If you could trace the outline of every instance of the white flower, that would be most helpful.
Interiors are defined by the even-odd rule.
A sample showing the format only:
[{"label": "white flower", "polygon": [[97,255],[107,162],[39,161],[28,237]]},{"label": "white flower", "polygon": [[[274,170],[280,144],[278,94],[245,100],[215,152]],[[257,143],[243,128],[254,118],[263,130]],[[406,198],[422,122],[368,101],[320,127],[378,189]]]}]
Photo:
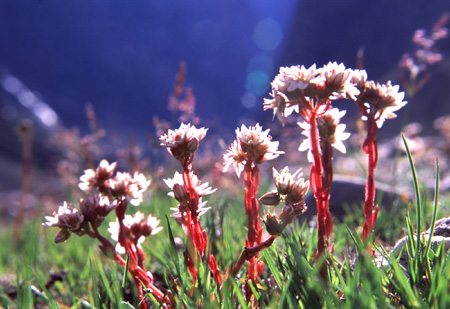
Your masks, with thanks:
[{"label": "white flower", "polygon": [[[321,148],[325,146],[325,143],[330,143],[332,147],[343,153],[346,153],[346,148],[342,141],[346,140],[350,137],[350,133],[344,132],[347,125],[343,124],[339,124],[341,118],[345,115],[346,111],[340,111],[336,108],[332,108],[317,118],[317,125],[319,132],[320,144]],[[305,122],[297,124],[303,129],[302,135],[303,133],[307,138],[303,140],[299,147],[299,151],[304,151],[308,150],[308,159],[311,163],[313,159],[310,147],[310,125]]]},{"label": "white flower", "polygon": [[[147,219],[142,212],[136,212],[133,216],[126,214],[122,222],[124,226],[126,235],[134,244],[138,246],[144,242],[145,237],[157,234],[162,230],[162,227],[158,227],[160,221],[156,218],[148,214]],[[116,218],[116,222],[110,222],[108,231],[111,235],[111,237],[114,241],[118,242],[119,230],[120,226]],[[125,253],[125,249],[117,242],[116,251],[121,254]]]},{"label": "white flower", "polygon": [[318,96],[325,99],[330,98],[328,99],[335,100],[350,97],[354,99],[359,94],[359,90],[351,83],[352,73],[352,69],[345,69],[344,63],[338,64],[335,62],[330,62],[322,68],[318,69],[319,75],[314,81],[318,84],[322,84],[323,90],[319,92]]},{"label": "white flower", "polygon": [[109,185],[111,189],[111,192],[116,198],[128,200],[133,206],[138,206],[143,200],[143,193],[147,190],[151,183],[142,173],[135,172],[133,178],[132,178],[130,174],[125,172],[117,172],[116,176],[109,181]]},{"label": "white flower", "polygon": [[53,212],[52,216],[47,216],[44,218],[48,221],[42,224],[49,227],[58,227],[62,229],[67,229],[71,231],[76,231],[80,229],[84,219],[84,216],[75,208],[68,205],[65,201],[62,206],[59,207],[57,212]]},{"label": "white flower", "polygon": [[168,133],[160,137],[161,142],[161,146],[167,147],[167,149],[177,160],[182,161],[192,156],[192,155],[198,148],[200,142],[205,136],[208,129],[202,128],[198,129],[190,124],[184,124],[182,123],[179,129],[173,130],[169,129]]},{"label": "white flower", "polygon": [[105,160],[102,160],[96,170],[90,169],[85,170],[83,175],[80,177],[80,181],[79,188],[86,193],[90,192],[91,190],[95,188],[104,186],[105,182],[110,178],[111,178],[117,165],[116,162],[109,164],[109,162]]},{"label": "white flower", "polygon": [[[167,194],[181,202],[185,201],[188,197],[188,193],[185,188],[186,184],[184,184],[183,176],[181,173],[175,172],[173,179],[163,179],[167,186],[174,191]],[[189,175],[192,186],[200,197],[214,193],[218,189],[213,189],[210,187],[208,187],[208,182],[202,183],[195,174],[191,171]]]},{"label": "white flower", "polygon": [[247,162],[252,162],[252,164],[260,164],[265,161],[274,159],[284,152],[278,150],[279,142],[271,142],[272,138],[269,134],[270,130],[262,131],[262,127],[258,124],[255,125],[248,128],[244,125],[237,129],[236,132],[237,139],[230,147],[225,155],[224,154],[225,166],[224,171],[226,171],[233,165],[239,178],[244,166]]},{"label": "white flower", "polygon": [[407,104],[407,101],[403,101],[405,94],[404,92],[399,92],[399,85],[393,86],[389,80],[386,84],[381,84],[371,81],[367,81],[365,84],[364,92],[358,96],[357,104],[359,104],[360,111],[364,112],[361,119],[366,120],[370,117],[376,121],[378,128],[381,128],[385,120],[395,118],[396,116],[395,112]]}]

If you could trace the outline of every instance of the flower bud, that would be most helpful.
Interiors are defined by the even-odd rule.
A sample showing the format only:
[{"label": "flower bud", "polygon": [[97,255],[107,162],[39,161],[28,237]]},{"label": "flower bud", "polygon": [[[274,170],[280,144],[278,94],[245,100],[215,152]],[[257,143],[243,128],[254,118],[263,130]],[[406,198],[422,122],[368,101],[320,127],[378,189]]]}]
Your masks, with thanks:
[{"label": "flower bud", "polygon": [[185,202],[189,200],[189,196],[184,186],[178,183],[175,183],[173,186],[172,191],[173,189],[174,196],[177,201],[181,203]]},{"label": "flower bud", "polygon": [[268,212],[264,215],[263,222],[266,227],[268,233],[273,236],[277,236],[281,234],[286,226],[286,224],[280,221],[276,213],[270,214],[272,213]]},{"label": "flower bud", "polygon": [[198,148],[199,143],[197,139],[195,138],[194,138],[187,143],[187,148],[188,152],[192,153],[196,151]]},{"label": "flower bud", "polygon": [[69,232],[67,229],[60,229],[55,236],[55,240],[54,238],[55,243],[59,243],[64,242],[71,236],[70,230]]},{"label": "flower bud", "polygon": [[266,206],[276,206],[280,203],[281,199],[279,194],[275,191],[274,191],[264,194],[259,200],[260,202]]}]

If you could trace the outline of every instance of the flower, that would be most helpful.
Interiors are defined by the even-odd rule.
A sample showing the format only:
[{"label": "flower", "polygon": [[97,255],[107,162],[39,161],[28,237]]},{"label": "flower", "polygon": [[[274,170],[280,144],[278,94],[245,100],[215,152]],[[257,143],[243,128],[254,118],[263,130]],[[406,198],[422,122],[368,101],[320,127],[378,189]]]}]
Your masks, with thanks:
[{"label": "flower", "polygon": [[373,81],[365,81],[364,90],[357,98],[357,103],[362,114],[362,119],[366,121],[369,117],[375,120],[378,128],[381,128],[385,120],[395,118],[396,116],[395,112],[407,104],[407,101],[403,101],[405,94],[404,92],[399,92],[399,85],[393,86],[389,80],[386,84],[380,84]]},{"label": "flower", "polygon": [[91,169],[85,170],[83,175],[80,177],[80,181],[79,188],[86,193],[90,192],[94,188],[103,187],[108,179],[112,177],[113,174],[116,167],[117,163],[115,162],[111,164],[106,160],[102,160],[96,170]]},{"label": "flower", "polygon": [[[149,214],[146,219],[143,213],[138,211],[133,216],[126,214],[122,222],[123,222],[126,234],[129,239],[137,246],[144,242],[145,237],[154,235],[160,232],[163,228],[158,226],[161,221]],[[117,220],[114,222],[110,222],[108,231],[111,235],[111,238],[117,242],[119,237],[119,233],[120,225]],[[125,249],[118,242],[116,246],[116,251],[121,254],[125,253]]]},{"label": "flower", "polygon": [[307,110],[311,108],[306,97],[313,97],[316,93],[316,86],[313,82],[319,73],[316,69],[316,65],[314,64],[309,68],[307,69],[303,66],[298,66],[284,67],[280,68],[279,74],[275,78],[271,84],[272,88],[271,99],[264,99],[264,110],[273,109],[274,116],[276,115],[284,126],[284,118],[289,116],[293,111],[300,112],[299,108]]},{"label": "flower", "polygon": [[284,127],[285,122],[284,118],[285,118],[291,115],[294,110],[298,113],[298,106],[294,105],[289,107],[286,106],[286,102],[289,99],[284,94],[276,89],[272,89],[272,93],[269,95],[273,98],[271,99],[264,98],[264,111],[269,109],[273,109],[273,119],[275,114]]},{"label": "flower", "polygon": [[151,183],[142,173],[135,172],[133,178],[132,178],[130,174],[125,172],[118,172],[114,178],[110,179],[109,184],[113,196],[120,199],[126,199],[134,206],[138,206],[143,200],[143,192],[147,190]]},{"label": "flower", "polygon": [[200,142],[205,136],[208,129],[202,128],[198,129],[190,124],[186,124],[182,123],[179,129],[173,130],[169,129],[168,133],[160,137],[161,142],[161,146],[166,147],[170,154],[182,163],[185,160],[191,158],[192,154],[197,150]]},{"label": "flower", "polygon": [[314,81],[320,86],[320,91],[318,91],[318,97],[324,99],[329,99],[333,100],[351,97],[353,100],[358,93],[359,95],[359,90],[351,83],[352,73],[352,69],[346,69],[343,63],[339,64],[339,65],[335,62],[330,62],[322,68],[318,69],[319,75]]},{"label": "flower", "polygon": [[226,153],[223,157],[225,162],[225,166],[223,170],[225,172],[231,168],[233,166],[238,177],[240,177],[240,175],[244,167],[247,157],[246,153],[242,150],[239,140],[235,140],[231,145]]},{"label": "flower", "polygon": [[360,93],[364,91],[365,83],[367,79],[367,72],[364,70],[353,70],[350,82],[355,85],[355,86],[360,92]]},{"label": "flower", "polygon": [[280,195],[282,200],[284,200],[286,204],[296,204],[301,202],[306,194],[309,188],[309,181],[307,181],[302,177],[303,175],[302,169],[299,169],[292,175],[288,167],[286,166],[279,172],[273,167],[273,176],[274,182]]},{"label": "flower", "polygon": [[[343,124],[339,124],[341,118],[345,115],[346,111],[339,111],[336,107],[328,110],[323,114],[317,118],[317,126],[319,131],[320,141],[320,145],[322,149],[327,142],[334,148],[345,154],[346,152],[346,148],[342,141],[346,140],[350,137],[350,133],[344,132],[347,125]],[[312,155],[310,147],[310,124],[305,122],[301,123],[298,123],[299,127],[303,129],[302,134],[306,136],[307,138],[303,140],[299,147],[299,151],[303,151],[308,150],[308,159],[311,163],[313,160]]]},{"label": "flower", "polygon": [[117,201],[110,202],[109,198],[100,194],[96,196],[87,196],[86,199],[80,199],[80,209],[86,221],[94,222],[98,220],[103,221],[102,217],[106,217],[109,213],[117,207]]},{"label": "flower", "polygon": [[[174,191],[167,194],[180,202],[185,202],[189,200],[189,195],[185,188],[186,184],[184,184],[183,175],[175,171],[174,177],[171,179],[163,179],[167,186]],[[207,182],[202,184],[196,175],[191,171],[189,174],[190,179],[192,188],[194,188],[197,193],[200,197],[214,193],[218,189],[213,189],[209,187]]]},{"label": "flower", "polygon": [[289,194],[292,189],[291,185],[293,182],[293,178],[290,171],[288,167],[283,168],[279,173],[275,168],[272,168],[273,172],[273,178],[279,194],[284,195]]},{"label": "flower", "polygon": [[278,151],[279,142],[271,142],[272,138],[269,134],[270,130],[262,131],[262,127],[258,124],[255,125],[248,128],[244,125],[236,130],[236,140],[230,147],[226,154],[224,155],[225,165],[224,171],[226,171],[233,165],[238,176],[247,162],[252,162],[252,164],[260,164],[265,161],[274,159],[285,152]]},{"label": "flower", "polygon": [[73,207],[68,205],[65,201],[62,206],[59,207],[57,212],[53,212],[52,216],[45,216],[45,220],[48,220],[41,225],[49,227],[59,227],[60,229],[55,237],[55,242],[58,243],[65,241],[69,238],[72,232],[76,233],[80,231],[84,222],[84,217],[77,209]]},{"label": "flower", "polygon": [[42,224],[51,227],[58,227],[62,229],[67,229],[72,231],[76,231],[80,229],[84,219],[84,217],[77,209],[73,207],[68,205],[67,202],[64,202],[63,205],[59,207],[57,212],[53,212],[53,216],[47,216],[44,218],[48,221]]}]

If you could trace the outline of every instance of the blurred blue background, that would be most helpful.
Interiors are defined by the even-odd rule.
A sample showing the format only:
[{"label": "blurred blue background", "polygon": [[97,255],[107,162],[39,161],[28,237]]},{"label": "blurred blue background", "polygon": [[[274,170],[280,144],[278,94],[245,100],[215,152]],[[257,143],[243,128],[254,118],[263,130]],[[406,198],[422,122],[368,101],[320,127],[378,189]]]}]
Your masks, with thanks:
[{"label": "blurred blue background", "polygon": [[[154,132],[152,121],[154,116],[169,121],[174,119],[167,106],[169,96],[173,89],[180,62],[184,61],[187,67],[186,86],[192,87],[196,100],[196,113],[200,118],[200,126],[211,127],[207,138],[217,146],[217,132],[228,142],[233,138],[235,128],[241,124],[250,125],[259,122],[266,128],[272,120],[272,111],[263,112],[262,102],[270,90],[270,84],[280,67],[302,64],[308,67],[315,63],[320,67],[331,61],[343,62],[348,67],[357,68],[357,50],[364,49],[364,64],[370,79],[401,84],[401,73],[397,65],[404,52],[415,52],[412,37],[416,28],[431,29],[443,13],[450,11],[450,0],[326,0],[224,0],[218,1],[178,0],[0,0],[0,200],[8,210],[17,200],[17,193],[8,197],[2,193],[20,189],[22,178],[22,145],[14,129],[24,118],[33,121],[33,165],[34,193],[38,196],[51,194],[52,189],[62,186],[58,177],[50,177],[50,171],[60,167],[61,157],[69,158],[66,167],[73,182],[82,172],[84,164],[77,165],[76,156],[82,156],[77,139],[73,139],[71,156],[61,154],[61,148],[70,149],[70,136],[60,144],[47,142],[57,126],[78,128],[82,135],[90,132],[84,104],[91,102],[100,124],[110,136],[122,141],[122,145],[103,143],[101,150],[115,160],[117,149],[127,146],[130,134],[135,134],[138,143],[147,154],[152,151],[146,139],[148,132]],[[421,121],[425,133],[433,133],[432,123],[435,118],[450,113],[450,41],[447,37],[437,46],[443,54],[443,61],[430,68],[430,80],[399,114],[398,120],[386,122],[379,134],[397,136],[401,126],[412,121]],[[349,106],[346,117],[356,119],[356,108],[349,102],[343,102],[341,108]],[[40,190],[36,184],[45,185]]]},{"label": "blurred blue background", "polygon": [[[43,127],[52,127],[57,123],[86,130],[87,124],[84,107],[86,102],[92,103],[102,126],[110,132],[128,135],[130,131],[144,137],[152,128],[152,117],[157,114],[162,119],[171,120],[166,101],[173,88],[180,61],[185,61],[187,66],[186,86],[192,86],[197,102],[196,111],[202,120],[199,125],[221,127],[232,132],[239,124],[272,120],[271,111],[262,112],[262,99],[268,96],[270,82],[277,73],[279,67],[300,64],[321,66],[330,61],[344,62],[347,67],[356,68],[356,55],[359,48],[364,47],[364,64],[370,79],[399,82],[397,65],[401,55],[414,47],[411,38],[417,28],[430,29],[443,12],[450,10],[450,0],[435,0],[431,3],[424,0],[374,1],[352,0],[331,1],[309,0],[298,1],[292,0],[155,1],[145,0],[1,0],[0,5],[0,114],[5,123],[16,124],[28,109],[41,118]],[[450,111],[450,104],[443,104],[445,111],[426,108],[419,114],[430,113],[430,118]],[[448,54],[449,39],[439,47]],[[443,100],[448,103],[448,94]]]}]

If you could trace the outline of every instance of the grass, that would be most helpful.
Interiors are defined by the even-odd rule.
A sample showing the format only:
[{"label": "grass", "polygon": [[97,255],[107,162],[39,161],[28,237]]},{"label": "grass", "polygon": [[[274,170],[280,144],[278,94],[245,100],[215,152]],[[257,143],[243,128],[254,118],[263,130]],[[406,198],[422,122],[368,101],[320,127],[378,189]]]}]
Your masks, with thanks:
[{"label": "grass", "polygon": [[[432,242],[432,236],[416,238],[417,234],[434,225],[438,215],[439,187],[439,168],[436,162],[436,185],[434,197],[429,197],[426,192],[421,192],[413,160],[404,140],[410,162],[416,199],[414,205],[402,204],[402,211],[388,212],[382,209],[376,227],[375,236],[391,244],[397,239],[406,236],[405,254],[406,262],[401,260],[401,256],[392,256],[377,242],[373,251],[368,249],[368,244],[361,241],[359,227],[363,221],[362,209],[353,210],[343,223],[336,223],[332,240],[335,245],[333,255],[329,254],[326,260],[314,261],[317,231],[305,222],[297,222],[283,233],[270,248],[262,252],[261,257],[265,263],[264,280],[251,286],[260,308],[444,308],[449,306],[450,256],[443,246]],[[0,234],[0,275],[3,282],[8,282],[10,286],[0,285],[0,307],[9,308],[136,308],[140,305],[130,277],[124,269],[102,255],[95,242],[87,237],[71,237],[65,244],[54,244],[53,239],[56,231],[42,227],[40,219],[23,226],[27,240],[19,247],[13,248],[11,229],[3,227]],[[168,215],[173,202],[162,193],[154,192],[151,201],[139,207],[141,211],[151,213],[161,219],[164,231],[148,239],[143,245],[146,255],[146,266],[154,275],[156,284],[164,290],[171,288],[177,300],[177,307],[184,308],[248,308],[240,283],[240,278],[228,278],[220,291],[211,278],[209,268],[198,259],[199,278],[198,283],[191,293],[192,281],[177,237],[184,239],[182,230]],[[242,244],[246,236],[246,220],[242,204],[242,195],[235,198],[220,196],[211,198],[209,203],[212,208],[202,219],[210,240],[209,249],[215,255],[220,268],[224,271],[231,268],[243,250]],[[388,261],[388,267],[378,268],[372,255],[376,248]],[[320,275],[320,263],[327,263],[329,280],[325,282]],[[147,301],[157,309],[160,305],[148,294]],[[107,235],[105,225],[101,234]],[[240,276],[246,276],[243,269]]]}]

